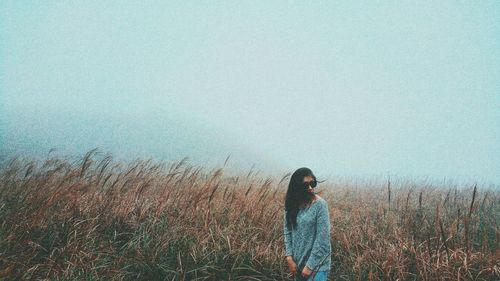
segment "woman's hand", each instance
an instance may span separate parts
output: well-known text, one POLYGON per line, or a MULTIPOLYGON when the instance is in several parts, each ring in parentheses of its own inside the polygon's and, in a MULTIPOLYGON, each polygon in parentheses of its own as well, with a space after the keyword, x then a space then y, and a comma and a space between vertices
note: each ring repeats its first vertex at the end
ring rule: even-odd
POLYGON ((290 272, 294 275, 297 275, 297 266, 295 262, 291 256, 289 256, 286 258, 290 272))
POLYGON ((305 266, 302 272, 302 277, 307 278, 312 274, 312 270, 310 269, 306 266, 305 266))

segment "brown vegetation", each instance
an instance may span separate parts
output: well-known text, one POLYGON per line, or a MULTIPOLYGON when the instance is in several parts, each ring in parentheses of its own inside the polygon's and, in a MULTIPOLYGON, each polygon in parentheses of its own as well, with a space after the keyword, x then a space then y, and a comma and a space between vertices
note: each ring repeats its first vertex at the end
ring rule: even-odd
MULTIPOLYGON (((91 151, 83 159, 76 161, 60 158, 51 158, 41 162, 13 159, 5 162, 0 169, 0 278, 15 279, 88 280, 290 280, 284 258, 282 211, 288 176, 276 178, 259 176, 256 172, 234 176, 226 175, 223 168, 208 171, 201 167, 191 166, 184 160, 167 165, 141 160, 123 164, 91 151)), ((443 187, 407 182, 366 183, 354 181, 321 184, 318 188, 329 204, 332 227, 331 237, 333 250, 331 280, 500 280, 500 191, 479 187, 443 187)))

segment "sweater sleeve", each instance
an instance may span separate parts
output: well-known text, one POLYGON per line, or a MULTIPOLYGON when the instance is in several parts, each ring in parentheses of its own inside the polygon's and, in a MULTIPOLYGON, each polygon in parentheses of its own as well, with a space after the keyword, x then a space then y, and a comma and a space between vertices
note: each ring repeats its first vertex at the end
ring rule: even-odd
POLYGON ((311 254, 306 264, 307 267, 313 270, 317 270, 321 265, 326 263, 331 254, 330 231, 330 223, 328 207, 327 203, 323 201, 320 206, 318 210, 316 222, 316 237, 313 246, 311 254))
POLYGON ((283 218, 284 224, 284 234, 285 252, 285 256, 293 256, 292 245, 292 239, 291 230, 287 227, 286 216, 286 210, 284 213, 284 220, 283 218))

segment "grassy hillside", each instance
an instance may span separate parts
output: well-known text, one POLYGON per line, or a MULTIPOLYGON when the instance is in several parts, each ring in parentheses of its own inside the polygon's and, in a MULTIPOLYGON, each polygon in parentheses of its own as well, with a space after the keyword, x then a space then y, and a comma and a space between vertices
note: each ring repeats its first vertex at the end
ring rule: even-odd
MULTIPOLYGON (((252 172, 236 176, 226 175, 224 170, 191 166, 184 161, 167 164, 144 160, 118 164, 110 157, 89 152, 82 160, 53 158, 40 162, 16 159, 5 161, 0 170, 0 276, 6 280, 23 279, 78 280, 291 280, 284 258, 282 221, 284 196, 289 177, 268 178, 252 172)), ((332 228, 331 237, 333 251, 331 280, 434 280, 438 279, 469 280, 500 280, 500 192, 479 186, 438 186, 407 182, 376 184, 354 181, 349 183, 334 182, 319 184, 320 195, 329 203, 332 228)))

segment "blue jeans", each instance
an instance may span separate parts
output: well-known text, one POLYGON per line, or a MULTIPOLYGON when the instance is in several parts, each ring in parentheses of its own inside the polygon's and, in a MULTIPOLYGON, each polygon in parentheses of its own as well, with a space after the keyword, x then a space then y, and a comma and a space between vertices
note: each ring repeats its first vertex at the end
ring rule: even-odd
POLYGON ((329 271, 317 271, 319 272, 314 272, 306 279, 300 276, 296 277, 296 279, 294 280, 301 281, 328 281, 329 271))

